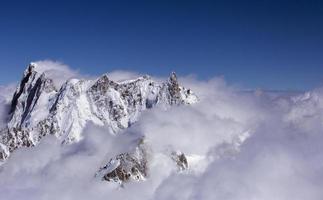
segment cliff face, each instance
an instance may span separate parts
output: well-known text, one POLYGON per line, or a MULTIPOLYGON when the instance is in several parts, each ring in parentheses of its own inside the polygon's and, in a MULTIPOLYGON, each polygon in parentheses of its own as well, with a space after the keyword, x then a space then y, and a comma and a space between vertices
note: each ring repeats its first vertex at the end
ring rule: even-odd
MULTIPOLYGON (((9 156, 8 153, 22 146, 26 146, 28 147, 36 144, 39 140, 38 136, 34 133, 34 129, 41 119, 43 119, 49 114, 48 107, 52 99, 56 93, 56 90, 53 84, 52 80, 48 79, 45 74, 40 74, 35 71, 35 66, 31 64, 25 71, 23 77, 14 94, 11 103, 10 111, 8 115, 9 120, 6 129, 2 130, 1 138, 2 154, 0 158, 5 158, 9 156)), ((38 134, 41 135, 40 131, 38 134)))

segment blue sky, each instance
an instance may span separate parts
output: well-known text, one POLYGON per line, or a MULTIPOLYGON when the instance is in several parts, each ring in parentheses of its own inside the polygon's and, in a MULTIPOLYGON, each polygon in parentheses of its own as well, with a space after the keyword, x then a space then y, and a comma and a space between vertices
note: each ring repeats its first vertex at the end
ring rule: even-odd
POLYGON ((5 84, 20 79, 22 71, 29 62, 46 59, 58 60, 78 69, 82 72, 95 75, 118 69, 137 71, 148 74, 165 76, 171 71, 176 71, 179 75, 196 74, 199 79, 206 79, 216 76, 224 76, 227 81, 232 84, 237 84, 247 88, 259 88, 279 90, 306 90, 323 85, 323 3, 317 0, 291 1, 283 0, 231 1, 90 1, 2 1, 0 7, 0 84, 5 84))

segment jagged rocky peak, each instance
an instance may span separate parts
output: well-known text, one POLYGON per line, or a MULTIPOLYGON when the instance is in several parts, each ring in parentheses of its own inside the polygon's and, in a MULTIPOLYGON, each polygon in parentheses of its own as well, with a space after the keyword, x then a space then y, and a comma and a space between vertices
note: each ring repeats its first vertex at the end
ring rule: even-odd
POLYGON ((176 104, 180 103, 181 99, 181 89, 178 83, 176 74, 174 73, 176 72, 172 72, 169 78, 168 85, 168 89, 170 96, 170 104, 176 104))
POLYGON ((95 176, 105 181, 113 181, 118 183, 123 184, 132 180, 139 181, 143 180, 147 177, 148 173, 148 165, 150 153, 149 147, 146 143, 143 138, 139 139, 138 146, 131 152, 122 153, 118 155, 114 158, 110 159, 108 163, 99 169, 95 176))
POLYGON ((170 84, 176 86, 178 86, 178 82, 176 73, 175 72, 171 72, 169 79, 170 84))
POLYGON ((93 85, 91 88, 91 90, 96 91, 101 91, 104 95, 107 92, 109 87, 114 87, 118 84, 111 80, 110 80, 107 74, 105 74, 99 78, 93 85))
POLYGON ((36 73, 34 70, 35 66, 31 64, 30 64, 24 72, 23 77, 13 96, 10 112, 9 114, 13 113, 15 111, 17 103, 19 98, 22 94, 26 86, 30 80, 32 76, 36 73))
POLYGON ((28 147, 36 144, 35 136, 32 130, 38 122, 46 117, 48 113, 47 107, 49 103, 49 99, 55 95, 56 91, 52 80, 46 77, 45 73, 40 73, 36 71, 36 64, 31 62, 27 67, 23 74, 22 80, 21 81, 13 95, 11 102, 11 107, 7 117, 9 119, 6 128, 0 131, 0 145, 2 150, 0 152, 0 158, 4 159, 8 157, 10 152, 20 147, 24 146, 28 147))
MULTIPOLYGON (((36 66, 36 63, 31 63, 27 68, 24 73, 22 80, 16 90, 14 94, 11 102, 11 106, 10 113, 11 117, 9 123, 9 127, 19 127, 23 126, 27 119, 29 119, 32 112, 34 108, 38 105, 38 101, 50 94, 51 93, 56 92, 56 88, 55 88, 52 80, 47 78, 44 73, 40 74, 35 70, 36 66)), ((47 101, 46 97, 45 97, 45 101, 47 101)))

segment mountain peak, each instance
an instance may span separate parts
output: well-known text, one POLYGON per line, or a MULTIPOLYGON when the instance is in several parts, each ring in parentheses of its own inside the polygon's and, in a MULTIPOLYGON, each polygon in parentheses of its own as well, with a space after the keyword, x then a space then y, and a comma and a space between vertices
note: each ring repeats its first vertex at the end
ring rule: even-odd
POLYGON ((26 91, 28 87, 29 84, 30 86, 31 79, 35 79, 37 72, 35 72, 35 65, 32 63, 30 63, 26 69, 24 73, 21 81, 20 82, 20 83, 16 89, 16 90, 13 96, 11 103, 11 108, 9 114, 11 114, 15 111, 18 100, 24 91, 26 91))
POLYGON ((28 73, 26 74, 33 72, 31 71, 35 71, 36 65, 37 64, 32 62, 27 66, 27 70, 26 68, 25 73, 28 73))
POLYGON ((39 75, 39 76, 46 73, 43 73, 45 72, 39 69, 39 65, 35 62, 30 62, 26 69, 25 68, 24 76, 29 75, 27 74, 34 73, 39 75))
POLYGON ((175 72, 171 72, 169 79, 169 80, 171 83, 175 83, 176 82, 177 84, 177 76, 175 72))

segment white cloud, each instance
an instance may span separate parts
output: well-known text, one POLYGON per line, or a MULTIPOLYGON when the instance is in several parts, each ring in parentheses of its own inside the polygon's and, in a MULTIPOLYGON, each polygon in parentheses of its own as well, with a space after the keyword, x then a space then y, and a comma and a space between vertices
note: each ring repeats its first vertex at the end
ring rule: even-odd
POLYGON ((59 89, 62 84, 67 80, 71 78, 79 78, 83 76, 76 70, 71 69, 70 67, 62 63, 57 61, 47 60, 43 60, 41 61, 37 61, 32 63, 36 64, 36 71, 40 73, 46 73, 47 77, 53 80, 55 87, 59 89))
MULTIPOLYGON (((79 143, 67 146, 61 146, 54 137, 46 137, 37 147, 21 149, 13 153, 7 163, 2 166, 0 173, 0 197, 4 199, 96 199, 155 199, 159 200, 176 199, 205 200, 209 199, 234 200, 283 200, 287 199, 302 200, 306 199, 319 200, 323 198, 323 148, 321 144, 323 128, 323 95, 323 91, 318 89, 297 97, 272 98, 264 92, 260 94, 245 93, 226 85, 223 79, 216 78, 209 81, 199 81, 191 77, 181 77, 180 81, 199 95, 201 101, 196 105, 175 107, 167 111, 158 108, 145 112, 136 124, 122 134, 114 137, 103 129, 89 124, 86 130, 84 140, 79 143), (145 135, 154 153, 150 166, 149 178, 144 182, 127 184, 123 189, 114 184, 100 181, 93 177, 99 167, 111 158, 134 147, 134 142, 141 135, 145 135), (174 149, 189 154, 204 156, 209 161, 201 163, 203 169, 196 173, 188 172, 178 173, 174 164, 164 153, 174 149), (234 146, 242 143, 240 150, 234 146), (244 141, 248 133, 250 137, 244 141)), ((117 80, 135 77, 136 73, 128 72, 115 72, 110 74, 111 79, 117 80)), ((69 69, 50 62, 45 64, 43 70, 48 71, 53 69, 61 71, 69 69)))
POLYGON ((117 71, 108 72, 107 74, 110 79, 114 81, 121 81, 135 79, 143 75, 138 73, 129 71, 115 70, 117 71))
POLYGON ((11 85, 1 86, 0 87, 0 128, 2 128, 5 124, 7 120, 7 114, 9 111, 10 105, 10 101, 13 95, 14 90, 15 88, 14 84, 9 84, 11 85))

